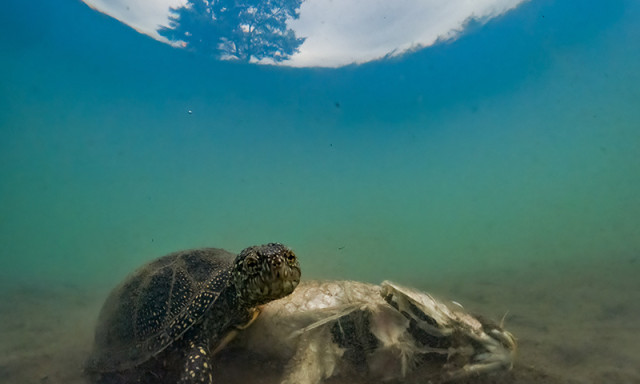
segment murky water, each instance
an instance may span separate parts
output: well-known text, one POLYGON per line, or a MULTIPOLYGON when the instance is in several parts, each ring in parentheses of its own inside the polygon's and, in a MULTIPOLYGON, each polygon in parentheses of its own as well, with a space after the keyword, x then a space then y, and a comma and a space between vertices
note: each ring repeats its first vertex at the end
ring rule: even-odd
POLYGON ((290 245, 300 257, 304 278, 359 280, 378 283, 386 278, 462 301, 476 312, 498 319, 508 310, 521 347, 518 365, 507 381, 524 382, 530 369, 543 370, 548 381, 640 383, 637 315, 640 265, 640 50, 639 5, 633 1, 591 2, 576 6, 573 2, 532 1, 452 41, 392 60, 334 69, 282 68, 219 62, 163 45, 81 4, 29 4, 11 0, 1 16, 0 107, 0 271, 6 295, 1 310, 0 382, 69 382, 87 349, 95 317, 106 291, 141 263, 178 249, 215 245, 236 252, 249 245, 277 241, 290 245))

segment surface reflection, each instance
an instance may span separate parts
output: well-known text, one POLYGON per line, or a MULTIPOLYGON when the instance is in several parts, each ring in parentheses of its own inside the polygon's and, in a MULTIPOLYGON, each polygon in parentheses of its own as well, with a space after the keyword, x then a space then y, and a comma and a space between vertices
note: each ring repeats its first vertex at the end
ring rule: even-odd
POLYGON ((482 24, 515 8, 525 0, 402 0, 352 0, 348 1, 316 0, 82 0, 88 5, 119 20, 140 32, 166 43, 219 59, 266 64, 273 64, 302 67, 336 67, 392 57, 415 51, 439 42, 454 40, 471 25, 482 24))
POLYGON ((267 61, 280 62, 287 59, 296 52, 305 39, 297 37, 292 29, 287 27, 287 20, 298 18, 301 0, 223 0, 214 1, 189 0, 186 5, 171 9, 171 13, 169 26, 160 28, 158 32, 169 40, 184 47, 222 59, 235 59, 247 62, 256 61, 267 61))

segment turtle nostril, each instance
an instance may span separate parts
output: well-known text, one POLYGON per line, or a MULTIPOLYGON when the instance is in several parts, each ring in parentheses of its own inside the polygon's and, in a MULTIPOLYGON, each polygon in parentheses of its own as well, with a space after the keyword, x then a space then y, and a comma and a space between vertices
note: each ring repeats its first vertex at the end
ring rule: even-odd
POLYGON ((283 260, 279 257, 275 257, 274 259, 273 257, 272 263, 271 261, 273 267, 279 267, 283 264, 283 260))

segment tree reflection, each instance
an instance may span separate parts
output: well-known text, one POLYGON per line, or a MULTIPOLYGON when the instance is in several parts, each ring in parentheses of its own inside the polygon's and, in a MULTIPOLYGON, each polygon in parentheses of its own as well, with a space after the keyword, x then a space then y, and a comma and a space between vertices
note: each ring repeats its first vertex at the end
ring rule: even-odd
POLYGON ((245 61, 269 59, 279 62, 288 58, 297 51, 299 46, 304 42, 304 38, 297 38, 292 29, 287 29, 286 22, 288 18, 299 18, 298 10, 303 0, 189 0, 185 6, 171 9, 172 14, 169 27, 163 27, 158 32, 163 36, 174 42, 183 42, 188 47, 199 52, 208 52, 221 59, 237 59, 245 61))

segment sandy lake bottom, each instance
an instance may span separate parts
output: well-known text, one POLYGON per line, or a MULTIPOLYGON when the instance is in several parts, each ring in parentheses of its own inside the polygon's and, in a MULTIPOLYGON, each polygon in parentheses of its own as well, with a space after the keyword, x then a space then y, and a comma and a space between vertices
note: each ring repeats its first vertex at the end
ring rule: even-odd
MULTIPOLYGON (((463 303, 468 310, 498 319, 507 312, 505 327, 518 338, 518 358, 512 371, 484 377, 469 378, 464 383, 640 383, 640 284, 637 277, 639 258, 633 259, 600 261, 579 265, 564 263, 501 271, 490 276, 484 275, 439 281, 419 288, 463 303)), ((0 383, 47 384, 57 383, 74 384, 87 383, 81 373, 81 366, 91 347, 94 323, 106 292, 98 292, 87 287, 71 286, 44 287, 33 284, 19 286, 11 283, 1 291, 0 310, 0 383)), ((219 374, 225 383, 278 383, 278 371, 259 364, 234 364, 233 356, 223 355, 218 362, 219 374)), ((333 378, 330 383, 358 382, 359 378, 333 378)), ((410 377, 406 383, 425 383, 418 377, 410 377)))

